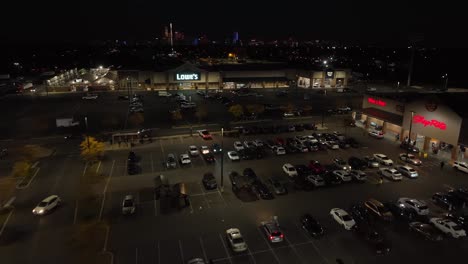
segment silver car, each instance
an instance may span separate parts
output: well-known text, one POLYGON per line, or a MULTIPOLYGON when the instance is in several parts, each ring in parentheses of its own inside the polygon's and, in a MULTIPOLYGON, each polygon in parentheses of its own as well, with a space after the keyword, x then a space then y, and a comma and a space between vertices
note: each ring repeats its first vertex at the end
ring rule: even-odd
POLYGON ((417 171, 412 168, 409 166, 397 166, 396 169, 402 174, 410 178, 417 178, 419 176, 417 171))
POLYGON ((122 212, 124 215, 133 214, 135 213, 136 209, 134 198, 132 195, 126 195, 123 200, 122 205, 122 212))

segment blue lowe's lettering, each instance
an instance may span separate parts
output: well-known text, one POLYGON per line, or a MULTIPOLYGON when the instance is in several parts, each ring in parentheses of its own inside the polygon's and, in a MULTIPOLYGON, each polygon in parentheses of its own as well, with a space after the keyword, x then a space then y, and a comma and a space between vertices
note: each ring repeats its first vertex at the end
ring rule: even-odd
POLYGON ((176 80, 198 80, 200 79, 199 74, 195 73, 190 73, 192 74, 176 74, 176 80))

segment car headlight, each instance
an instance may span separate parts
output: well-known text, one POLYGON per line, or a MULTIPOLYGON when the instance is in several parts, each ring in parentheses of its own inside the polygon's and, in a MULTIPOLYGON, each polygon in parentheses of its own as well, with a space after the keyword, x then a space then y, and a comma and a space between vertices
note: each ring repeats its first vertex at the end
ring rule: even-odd
POLYGON ((44 209, 40 209, 38 213, 41 214, 45 213, 44 212, 44 209))

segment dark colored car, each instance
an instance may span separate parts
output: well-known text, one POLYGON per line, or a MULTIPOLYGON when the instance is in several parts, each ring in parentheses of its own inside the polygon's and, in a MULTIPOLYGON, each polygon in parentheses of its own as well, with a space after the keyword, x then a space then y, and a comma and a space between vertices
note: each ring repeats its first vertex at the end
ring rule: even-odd
POLYGON ((310 191, 316 187, 308 180, 303 176, 297 176, 292 180, 294 180, 293 185, 294 183, 294 188, 299 190, 310 191))
POLYGON ((312 170, 305 165, 299 164, 301 165, 294 165, 295 168, 299 176, 303 176, 305 177, 312 174, 312 170))
POLYGON ((135 153, 132 151, 130 151, 128 155, 128 163, 133 163, 137 162, 137 158, 135 153))
POLYGON ((304 131, 304 126, 301 124, 296 124, 295 127, 295 131, 304 131))
POLYGON ((415 147, 413 144, 409 144, 406 142, 404 142, 400 144, 400 148, 401 148, 405 150, 415 153, 419 153, 419 148, 415 147))
POLYGON ((128 95, 119 95, 118 98, 118 100, 129 100, 129 99, 128 95))
POLYGON ((255 180, 252 184, 252 187, 257 194, 261 199, 268 200, 274 199, 274 197, 273 195, 265 184, 259 180, 255 180))
POLYGON ((322 174, 326 172, 326 171, 325 167, 321 165, 319 161, 313 160, 312 159, 309 163, 309 168, 310 168, 312 173, 315 174, 322 174))
POLYGON ((342 140, 338 141, 338 143, 339 147, 343 149, 347 149, 350 148, 350 144, 345 141, 342 140))
POLYGON ((395 222, 406 229, 408 224, 412 222, 419 221, 425 222, 429 220, 427 216, 415 214, 414 210, 408 209, 409 208, 399 206, 397 203, 389 202, 384 202, 383 204, 387 207, 394 217, 395 222))
POLYGON ((445 193, 437 192, 439 193, 435 193, 432 197, 432 201, 440 206, 445 208, 448 210, 455 210, 463 207, 464 203, 465 202, 454 195, 449 193, 445 193))
POLYGON ((211 153, 202 154, 204 159, 205 159, 206 162, 211 163, 215 162, 215 158, 214 155, 210 152, 211 153))
POLYGON ((276 96, 279 97, 285 97, 289 94, 288 93, 287 91, 278 91, 277 93, 276 91, 276 96))
POLYGON ((272 186, 273 190, 274 191, 276 195, 280 195, 287 194, 288 192, 286 186, 283 184, 277 179, 273 177, 272 177, 268 179, 268 183, 272 186))
POLYGON ((217 182, 213 174, 211 173, 206 173, 203 175, 202 182, 204 186, 207 190, 212 190, 217 188, 217 182))
POLYGON ((453 221, 459 225, 465 230, 468 230, 468 213, 449 213, 445 216, 449 219, 453 221))
POLYGON ((417 233, 418 234, 429 240, 434 241, 439 241, 443 239, 440 231, 439 231, 431 225, 429 224, 418 222, 413 222, 409 224, 409 226, 410 230, 417 233))
POLYGON ((359 144, 354 138, 347 138, 346 141, 352 148, 359 148, 360 145, 359 144))
POLYGON ((251 182, 252 180, 252 182, 257 180, 258 178, 256 174, 252 168, 247 168, 243 170, 243 176, 250 180, 251 182))
POLYGON ((366 224, 361 224, 356 226, 355 230, 357 235, 359 236, 366 241, 374 252, 378 255, 384 255, 388 254, 391 250, 390 244, 384 238, 374 227, 366 224))
POLYGON ((449 195, 450 194, 465 202, 465 207, 468 203, 468 190, 464 188, 457 188, 459 189, 454 189, 449 191, 449 195))
POLYGON ((316 125, 312 123, 306 123, 308 124, 304 124, 304 128, 307 130, 316 130, 316 125))
POLYGON ((342 179, 334 174, 330 172, 326 172, 328 173, 323 174, 323 176, 322 176, 324 180, 326 185, 337 185, 342 183, 342 179))
POLYGON ((137 165, 134 163, 128 163, 127 167, 127 171, 129 175, 133 175, 137 174, 139 170, 137 165))
POLYGON ((222 149, 220 145, 217 143, 213 143, 212 146, 212 151, 215 153, 221 153, 222 149))
POLYGON ((294 146, 290 145, 285 145, 287 146, 284 146, 285 151, 286 149, 286 153, 298 153, 299 151, 299 149, 294 146))
POLYGON ((303 229, 309 234, 314 237, 318 237, 323 235, 324 234, 324 230, 320 223, 314 218, 309 214, 305 214, 301 216, 300 221, 303 229))
POLYGON ((251 160, 255 158, 255 153, 252 151, 248 149, 245 149, 238 152, 238 153, 241 159, 246 160, 251 160))
POLYGON ((350 157, 348 160, 348 164, 353 168, 351 169, 358 170, 363 170, 367 168, 368 167, 368 163, 365 161, 356 157, 350 157))
POLYGON ((285 144, 285 140, 282 138, 279 137, 275 139, 276 143, 276 145, 279 145, 284 146, 285 144))
POLYGON ((356 222, 357 223, 369 223, 373 222, 373 221, 372 217, 367 209, 362 203, 359 203, 352 206, 351 207, 349 211, 350 214, 356 222))

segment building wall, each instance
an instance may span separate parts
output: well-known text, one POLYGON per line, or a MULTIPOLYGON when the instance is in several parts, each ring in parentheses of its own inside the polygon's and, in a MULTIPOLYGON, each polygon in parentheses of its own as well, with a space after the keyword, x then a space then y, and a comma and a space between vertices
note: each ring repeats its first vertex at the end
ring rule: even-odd
POLYGON ((370 107, 382 110, 387 112, 396 114, 402 116, 405 106, 404 108, 404 103, 388 99, 370 95, 365 95, 363 99, 363 100, 362 108, 370 108, 370 107), (372 101, 376 103, 373 103, 368 101, 372 101), (381 105, 384 104, 386 105, 381 105))
POLYGON ((223 72, 224 77, 227 78, 231 78, 252 77, 286 77, 286 71, 282 70, 283 71, 229 71, 223 72))
POLYGON ((420 122, 416 122, 413 118, 412 130, 412 134, 416 133, 428 137, 440 140, 455 146, 458 145, 459 139, 459 135, 461 128, 462 118, 448 107, 444 105, 437 105, 437 108, 432 112, 427 109, 433 110, 435 108, 426 107, 427 100, 419 100, 406 105, 406 111, 404 115, 403 126, 405 130, 409 130, 411 115, 411 111, 415 112, 414 116, 422 116, 428 122, 435 120, 443 123, 446 127, 444 130, 437 127, 432 123, 427 123, 426 126, 420 122))

